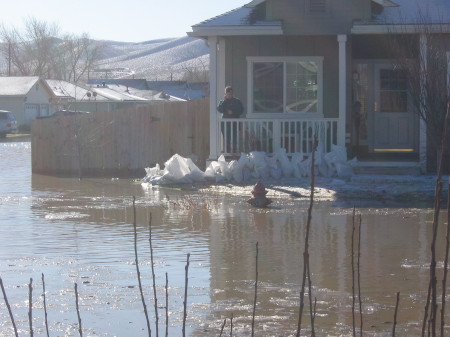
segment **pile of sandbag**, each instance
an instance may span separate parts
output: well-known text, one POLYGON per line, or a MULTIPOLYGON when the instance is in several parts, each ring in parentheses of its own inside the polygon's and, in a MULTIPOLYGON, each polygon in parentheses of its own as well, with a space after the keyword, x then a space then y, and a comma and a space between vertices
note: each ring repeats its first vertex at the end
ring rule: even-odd
MULTIPOLYGON (((242 153, 239 159, 228 162, 222 154, 217 161, 211 162, 203 173, 190 158, 186 158, 176 154, 169 159, 164 165, 164 170, 161 170, 158 164, 152 168, 146 168, 146 175, 143 179, 144 183, 158 184, 181 183, 189 183, 206 181, 240 183, 253 181, 294 177, 298 178, 310 176, 312 159, 300 153, 294 153, 290 159, 284 148, 274 153, 270 154, 259 151, 253 151, 248 154, 242 153)), ((348 161, 345 148, 333 146, 332 151, 328 153, 318 150, 315 156, 314 172, 316 176, 347 178, 353 174, 352 165, 356 160, 348 161)))

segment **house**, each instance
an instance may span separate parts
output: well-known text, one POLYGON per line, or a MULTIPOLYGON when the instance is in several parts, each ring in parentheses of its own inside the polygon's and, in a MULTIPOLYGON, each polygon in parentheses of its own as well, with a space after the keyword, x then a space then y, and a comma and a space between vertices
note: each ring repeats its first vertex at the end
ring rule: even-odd
POLYGON ((208 86, 208 83, 199 82, 175 81, 149 81, 145 79, 138 79, 120 78, 112 79, 106 78, 108 79, 89 79, 87 83, 92 86, 97 85, 97 86, 105 84, 116 90, 120 87, 125 88, 138 96, 150 99, 157 99, 163 93, 170 96, 172 100, 189 100, 205 98, 208 86))
POLYGON ((131 108, 148 105, 150 100, 134 94, 129 90, 124 89, 124 87, 101 84, 89 86, 84 86, 61 80, 46 80, 48 85, 54 93, 54 100, 52 104, 54 111, 61 110, 66 110, 96 112, 108 111, 131 108))
POLYGON ((209 85, 208 83, 200 82, 176 81, 148 81, 147 84, 149 89, 167 93, 171 96, 181 98, 185 100, 192 100, 205 98, 208 90, 209 85))
POLYGON ((87 82, 88 85, 93 86, 103 85, 104 84, 111 85, 115 84, 124 86, 140 90, 149 90, 148 84, 146 79, 123 78, 106 78, 94 79, 90 78, 87 82))
POLYGON ((160 102, 181 101, 185 101, 185 99, 175 96, 161 90, 157 90, 149 87, 147 80, 141 79, 104 79, 99 85, 98 82, 100 80, 91 80, 87 83, 92 83, 91 86, 98 92, 104 92, 108 90, 112 90, 123 94, 132 96, 137 97, 148 100, 152 104, 160 102))
POLYGON ((19 129, 29 129, 31 120, 41 116, 47 116, 52 112, 50 107, 53 97, 53 93, 45 81, 36 76, 31 76, 29 77, 0 77, 0 109, 10 111, 15 114, 18 124, 19 129))
POLYGON ((450 51, 450 2, 445 0, 414 1, 410 0, 255 0, 239 8, 194 25, 188 35, 207 40, 210 56, 210 160, 216 160, 219 155, 238 155, 241 151, 262 150, 271 153, 283 147, 288 154, 301 153, 308 155, 311 151, 314 138, 318 138, 320 149, 330 151, 332 145, 345 146, 350 157, 356 156, 360 165, 408 168, 415 172, 426 172, 430 160, 429 141, 424 124, 413 106, 405 74, 396 67, 395 56, 385 43, 388 38, 409 35, 418 52, 407 57, 417 61, 427 50, 427 42, 418 26, 424 24, 441 32, 442 47, 450 51), (226 85, 233 86, 235 95, 243 101, 246 113, 243 119, 221 119, 215 108, 222 97, 226 85), (238 128, 237 148, 227 149, 223 137, 234 133, 220 132, 230 128, 238 128))

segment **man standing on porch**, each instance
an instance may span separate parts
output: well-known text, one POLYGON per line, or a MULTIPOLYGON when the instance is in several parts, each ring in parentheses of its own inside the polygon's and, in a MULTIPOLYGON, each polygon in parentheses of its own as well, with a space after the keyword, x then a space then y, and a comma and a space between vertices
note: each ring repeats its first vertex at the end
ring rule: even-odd
MULTIPOLYGON (((227 86, 225 89, 224 99, 220 101, 217 110, 222 114, 222 118, 239 118, 243 113, 244 108, 242 102, 237 98, 233 97, 233 90, 231 86, 227 86)), ((235 152, 238 150, 237 147, 237 122, 230 121, 229 123, 221 123, 221 129, 222 133, 225 137, 225 142, 226 146, 224 152, 229 153, 235 152)))

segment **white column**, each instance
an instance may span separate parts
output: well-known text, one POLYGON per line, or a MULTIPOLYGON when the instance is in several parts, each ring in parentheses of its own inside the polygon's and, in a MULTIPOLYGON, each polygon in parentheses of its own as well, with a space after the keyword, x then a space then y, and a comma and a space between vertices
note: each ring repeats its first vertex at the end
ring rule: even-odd
POLYGON ((217 61, 218 57, 217 42, 218 40, 216 36, 208 38, 209 49, 210 59, 210 74, 209 78, 210 82, 210 153, 208 161, 212 161, 217 160, 218 156, 217 152, 218 146, 218 115, 216 109, 217 105, 218 89, 218 63, 217 61))
MULTIPOLYGON (((422 173, 426 173, 427 159, 427 128, 424 119, 420 117, 419 136, 419 160, 420 168, 422 173)), ((426 35, 422 34, 420 36, 420 64, 421 74, 425 74, 427 70, 427 39, 426 35)), ((421 90, 424 90, 426 85, 424 75, 419 75, 421 76, 420 80, 421 90)))
POLYGON ((217 102, 223 99, 225 87, 228 83, 226 83, 226 77, 225 70, 226 66, 225 57, 225 52, 226 48, 225 39, 219 37, 218 40, 218 46, 217 69, 217 102))
POLYGON ((347 73, 346 66, 346 47, 347 35, 338 35, 337 39, 339 44, 339 117, 337 135, 337 145, 345 147, 346 119, 346 101, 347 97, 346 92, 347 73))

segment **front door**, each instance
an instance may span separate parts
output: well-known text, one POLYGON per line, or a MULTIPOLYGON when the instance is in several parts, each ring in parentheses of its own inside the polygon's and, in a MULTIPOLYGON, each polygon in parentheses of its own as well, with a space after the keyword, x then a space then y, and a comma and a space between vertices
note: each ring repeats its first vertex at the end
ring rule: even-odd
POLYGON ((412 108, 408 86, 407 75, 405 71, 400 69, 395 69, 392 65, 386 64, 375 64, 374 69, 374 78, 373 105, 371 123, 371 140, 369 146, 369 151, 373 153, 418 153, 418 117, 412 108))

